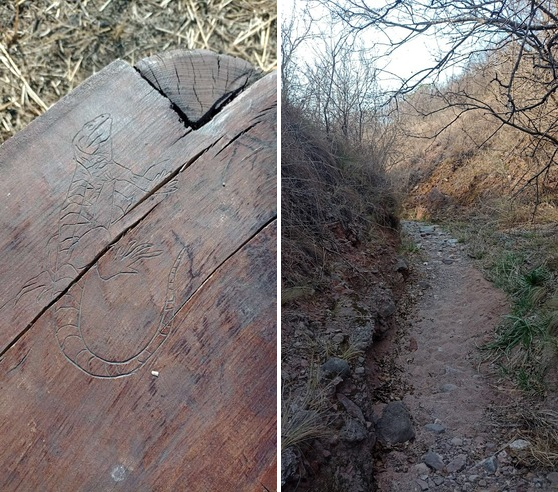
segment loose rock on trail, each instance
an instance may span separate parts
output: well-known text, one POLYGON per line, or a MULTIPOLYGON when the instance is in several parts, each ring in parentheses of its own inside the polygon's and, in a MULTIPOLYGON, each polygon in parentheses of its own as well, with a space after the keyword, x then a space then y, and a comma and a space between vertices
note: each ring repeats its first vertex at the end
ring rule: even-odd
MULTIPOLYGON (((401 372, 400 377, 407 387, 402 402, 409 411, 414 425, 415 438, 405 444, 388 448, 376 470, 378 490, 387 492, 414 491, 513 491, 552 490, 552 474, 536 473, 513 466, 509 443, 498 434, 488 412, 490 407, 505 404, 505 395, 500 394, 488 375, 483 373, 478 347, 487 341, 507 309, 506 295, 493 287, 471 263, 458 242, 436 226, 404 221, 403 231, 422 252, 414 267, 416 280, 409 288, 408 296, 414 303, 400 339, 395 362, 401 372)), ((374 410, 377 415, 381 413, 383 404, 374 410)))

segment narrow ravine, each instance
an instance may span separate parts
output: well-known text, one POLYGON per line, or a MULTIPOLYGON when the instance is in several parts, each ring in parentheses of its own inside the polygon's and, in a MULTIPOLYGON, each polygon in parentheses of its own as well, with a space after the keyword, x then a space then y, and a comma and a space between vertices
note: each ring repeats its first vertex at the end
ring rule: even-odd
MULTIPOLYGON (((415 437, 405 443, 387 447, 386 451, 376 465, 377 490, 388 492, 415 491, 515 491, 552 490, 552 484, 544 473, 538 474, 512 466, 513 446, 521 446, 521 442, 509 442, 509 436, 501 432, 490 411, 492 407, 506 405, 509 395, 500 393, 482 360, 478 347, 487 341, 507 309, 505 294, 493 287, 471 263, 462 246, 438 227, 415 222, 403 222, 403 233, 418 250, 412 267, 414 279, 407 294, 413 301, 406 321, 392 341, 398 348, 394 362, 406 387, 402 402, 410 414, 415 437)), ((386 404, 380 404, 375 413, 380 415, 386 404)))

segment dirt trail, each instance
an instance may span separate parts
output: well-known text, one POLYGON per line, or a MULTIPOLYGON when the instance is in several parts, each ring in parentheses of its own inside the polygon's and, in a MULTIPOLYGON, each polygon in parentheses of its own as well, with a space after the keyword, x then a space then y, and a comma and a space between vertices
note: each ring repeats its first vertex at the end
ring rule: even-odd
POLYGON ((504 294, 492 287, 470 263, 460 244, 437 227, 411 222, 404 222, 404 231, 422 250, 421 261, 412 267, 419 278, 410 289, 409 295, 417 299, 400 344, 396 364, 402 371, 401 378, 409 387, 403 400, 412 417, 416 439, 387 453, 380 468, 376 470, 379 490, 392 492, 433 490, 438 491, 517 491, 550 490, 551 484, 544 476, 513 468, 509 449, 496 432, 487 411, 490 405, 504 403, 488 376, 478 371, 480 358, 477 347, 485 341, 508 307, 504 294))

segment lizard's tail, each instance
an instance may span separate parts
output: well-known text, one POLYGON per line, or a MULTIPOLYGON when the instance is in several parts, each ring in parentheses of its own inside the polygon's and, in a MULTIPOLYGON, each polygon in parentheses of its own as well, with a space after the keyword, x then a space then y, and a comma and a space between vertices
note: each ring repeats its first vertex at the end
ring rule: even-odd
POLYGON ((127 376, 133 373, 145 364, 166 339, 172 328, 172 324, 176 311, 176 290, 175 285, 177 272, 187 248, 183 248, 178 255, 169 274, 166 294, 158 329, 144 348, 138 353, 129 359, 121 361, 109 361, 98 356, 88 348, 80 329, 80 310, 83 287, 77 287, 63 297, 54 310, 56 320, 55 334, 59 345, 66 358, 73 364, 91 376, 102 378, 113 378, 127 376))

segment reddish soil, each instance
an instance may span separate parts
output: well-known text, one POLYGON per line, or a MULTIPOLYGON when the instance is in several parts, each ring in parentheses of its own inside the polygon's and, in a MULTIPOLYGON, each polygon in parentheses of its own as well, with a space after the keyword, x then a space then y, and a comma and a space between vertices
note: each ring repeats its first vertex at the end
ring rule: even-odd
MULTIPOLYGON (((492 491, 515 490, 519 491, 544 490, 551 486, 546 478, 515 466, 507 448, 509 436, 498 432, 490 413, 491 407, 505 404, 509 397, 498 390, 485 370, 478 347, 487 340, 508 308, 505 294, 491 286, 472 265, 457 242, 434 226, 407 221, 403 230, 420 248, 413 265, 413 281, 408 288, 409 314, 398 332, 375 346, 375 361, 385 360, 389 353, 397 353, 392 361, 400 380, 406 384, 403 391, 395 391, 394 397, 402 398, 413 419, 416 435, 413 441, 383 454, 376 464, 376 478, 378 490, 388 492, 436 490, 441 491, 483 490, 492 491), (423 456, 430 451, 436 452, 445 466, 437 471, 425 465, 423 456), (486 461, 497 457, 497 470, 491 470, 486 461), (439 424, 438 433, 428 429, 426 424, 439 424)), ((375 414, 379 415, 384 404, 376 404, 375 414)))

